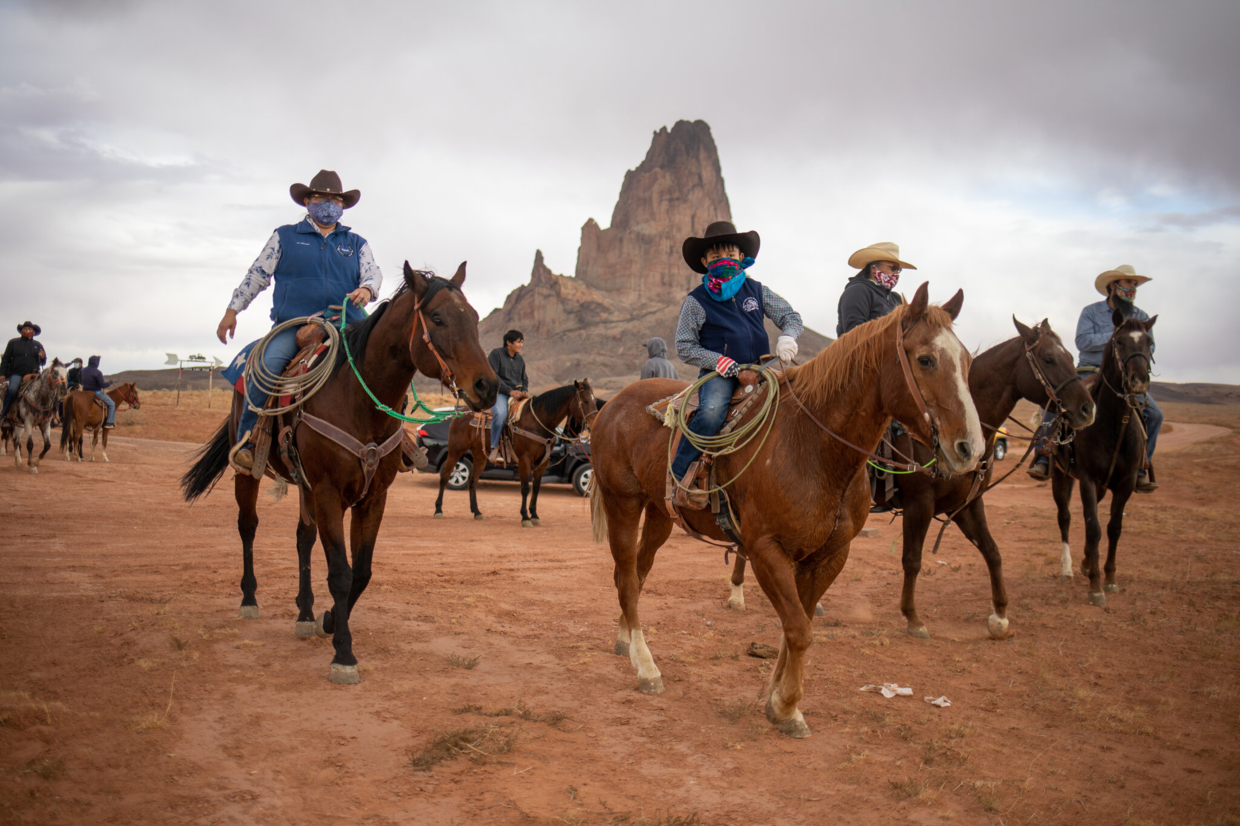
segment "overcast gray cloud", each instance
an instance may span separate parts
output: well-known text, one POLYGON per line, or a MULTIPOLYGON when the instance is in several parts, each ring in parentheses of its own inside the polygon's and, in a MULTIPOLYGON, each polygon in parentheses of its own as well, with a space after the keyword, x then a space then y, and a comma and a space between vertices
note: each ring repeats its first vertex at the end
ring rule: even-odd
MULTIPOLYGON (((653 130, 681 119, 706 119, 713 128, 736 221, 764 235, 760 277, 790 298, 813 327, 832 334, 849 252, 876 240, 897 240, 940 300, 965 287, 961 334, 972 347, 1009 337, 1013 312, 1027 322, 1046 316, 1069 337, 1098 272, 1125 262, 1154 277, 1138 301, 1159 315, 1159 367, 1165 379, 1240 382, 1240 337, 1231 316, 1239 295, 1232 272, 1240 261, 1240 114, 1233 87, 1240 74, 1240 6, 1234 3, 712 3, 241 3, 45 2, 0 5, 0 215, 11 232, 0 259, 5 324, 36 317, 53 354, 103 353, 108 369, 156 366, 165 350, 230 355, 211 336, 228 297, 274 227, 300 216, 286 189, 327 166, 364 193, 347 220, 370 241, 392 285, 401 261, 447 269, 470 259, 469 297, 484 314, 527 277, 536 247, 556 272, 572 273, 580 225, 590 216, 606 226, 625 170, 641 162, 653 130)), ((248 340, 266 330, 267 298, 242 314, 239 334, 248 340)))

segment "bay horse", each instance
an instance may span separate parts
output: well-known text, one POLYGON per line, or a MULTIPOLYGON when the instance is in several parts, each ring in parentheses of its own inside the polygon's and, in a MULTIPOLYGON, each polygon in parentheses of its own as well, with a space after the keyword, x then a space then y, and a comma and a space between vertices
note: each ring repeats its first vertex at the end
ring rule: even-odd
MULTIPOLYGON (((580 433, 597 414, 596 402, 588 378, 547 391, 532 398, 523 406, 517 417, 509 422, 512 429, 512 446, 517 458, 517 469, 521 484, 522 503, 520 511, 522 528, 541 525, 536 508, 542 477, 548 465, 557 436, 556 428, 566 420, 575 425, 575 432, 580 433)), ((485 519, 477 504, 476 487, 478 479, 486 466, 491 430, 473 425, 473 414, 453 419, 450 424, 447 454, 441 466, 439 493, 435 503, 434 518, 443 518, 442 507, 444 492, 453 469, 463 454, 470 452, 473 458, 469 480, 470 507, 476 521, 485 519)))
MULTIPOLYGON (((782 644, 766 690, 766 716, 783 734, 800 739, 811 734, 799 708, 805 653, 812 640, 811 625, 814 606, 842 569, 852 540, 865 523, 871 505, 864 466, 892 417, 904 423, 916 439, 935 446, 938 461, 952 472, 965 473, 977 466, 984 448, 981 426, 965 382, 971 357, 951 329, 964 299, 961 291, 940 308, 928 304, 928 285, 922 284, 911 301, 886 316, 854 328, 804 365, 787 369, 777 386, 779 405, 768 436, 716 460, 720 479, 731 479, 753 461, 727 489, 743 546, 759 584, 781 618, 782 644)), ((664 685, 643 635, 637 604, 657 551, 669 537, 674 522, 665 508, 670 434, 645 408, 686 388, 686 383, 658 378, 632 383, 604 405, 593 428, 591 514, 595 542, 609 542, 614 562, 614 579, 622 611, 614 651, 630 657, 642 693, 661 693, 664 685)), ((710 511, 684 511, 682 517, 697 533, 726 542, 710 511)))
POLYGON ((1105 568, 1105 592, 1118 592, 1115 576, 1117 547, 1122 530, 1124 509, 1136 486, 1138 472, 1146 462, 1146 439, 1137 396, 1148 392, 1152 360, 1152 330, 1158 315, 1145 321, 1123 317, 1116 309, 1112 318, 1116 330, 1103 353, 1103 366, 1089 387, 1098 411, 1092 424, 1077 431, 1071 446, 1061 446, 1051 464, 1053 493, 1061 536, 1061 579, 1071 579, 1073 574, 1069 538, 1071 518, 1069 506, 1075 478, 1079 483, 1086 533, 1085 553, 1081 565, 1082 575, 1089 578, 1089 602, 1104 608, 1106 601, 1099 564, 1100 524, 1097 505, 1109 490, 1112 494, 1110 517, 1107 527, 1108 553, 1105 568))
MULTIPOLYGON (((902 563, 904 578, 900 604, 910 637, 929 638, 930 634, 915 608, 915 591, 928 530, 937 514, 945 514, 981 553, 989 572, 993 609, 986 624, 992 638, 1001 638, 1008 632, 1008 600, 1002 572, 1002 557, 987 524, 983 494, 994 478, 993 437, 988 439, 983 461, 973 474, 931 477, 920 473, 897 473, 894 477, 902 497, 902 563)), ((994 435, 1022 398, 1044 407, 1057 406, 1071 428, 1087 427, 1094 419, 1094 404, 1075 368, 1073 358, 1045 319, 1032 329, 1013 317, 1018 336, 1003 342, 974 357, 968 376, 969 390, 984 430, 994 435)), ((743 609, 744 558, 738 555, 733 568, 730 608, 743 609)), ((905 436, 896 439, 895 448, 924 465, 933 458, 929 449, 905 436)))
POLYGON ((28 470, 29 474, 37 474, 39 465, 51 447, 51 421, 67 389, 67 369, 57 358, 28 384, 10 408, 7 419, 0 424, 0 439, 6 448, 11 444, 16 468, 21 468, 21 444, 25 441, 28 470), (41 431, 43 439, 43 448, 36 460, 33 451, 33 438, 36 430, 41 431))
MULTIPOLYGON (((63 409, 62 432, 59 447, 68 462, 75 454, 80 461, 84 461, 83 436, 88 429, 93 434, 91 462, 95 462, 95 450, 102 436, 102 454, 104 462, 110 462, 106 454, 109 430, 102 427, 106 416, 106 409, 94 392, 76 389, 66 394, 63 409)), ((106 391, 106 395, 117 405, 117 413, 121 412, 120 403, 125 402, 127 409, 140 409, 140 400, 136 384, 130 382, 106 391)))
MULTIPOLYGON (((403 425, 374 404, 358 378, 359 373, 375 397, 390 409, 400 410, 416 371, 445 383, 474 411, 492 406, 499 383, 479 343, 477 313, 460 290, 466 276, 463 262, 451 280, 413 270, 406 261, 402 285, 364 321, 346 327, 331 377, 298 411, 279 417, 289 461, 273 448, 268 466, 281 478, 298 485, 302 513, 295 535, 300 572, 296 634, 332 636, 335 653, 329 674, 331 682, 351 684, 359 681, 349 624, 351 611, 371 579, 373 554, 389 487, 400 468, 403 425), (313 611, 314 596, 310 581, 310 557, 317 530, 325 551, 332 607, 315 618, 313 611), (344 518, 347 509, 352 516, 349 532, 352 561, 346 548, 344 518), (357 372, 347 363, 346 342, 357 372)), ((258 522, 256 507, 260 480, 239 471, 233 479, 243 557, 241 618, 258 618, 257 582, 253 570, 253 544, 258 522)), ((210 490, 226 469, 244 396, 234 393, 233 410, 181 481, 184 498, 191 503, 210 490)))

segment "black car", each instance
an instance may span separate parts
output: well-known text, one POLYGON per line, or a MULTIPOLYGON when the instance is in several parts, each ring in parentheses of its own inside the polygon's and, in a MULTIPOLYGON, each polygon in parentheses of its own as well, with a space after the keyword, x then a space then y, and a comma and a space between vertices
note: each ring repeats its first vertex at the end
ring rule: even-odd
MULTIPOLYGON (((589 441, 573 442, 557 441, 551 449, 551 457, 541 483, 570 483, 578 494, 586 496, 592 473, 589 441)), ((421 472, 438 474, 447 455, 450 420, 421 426, 417 432, 417 442, 427 450, 428 466, 421 472)), ((447 487, 453 490, 467 489, 473 462, 471 450, 460 458, 448 477, 447 487)), ((481 475, 481 479, 503 481, 519 481, 516 466, 504 467, 488 463, 481 475)))

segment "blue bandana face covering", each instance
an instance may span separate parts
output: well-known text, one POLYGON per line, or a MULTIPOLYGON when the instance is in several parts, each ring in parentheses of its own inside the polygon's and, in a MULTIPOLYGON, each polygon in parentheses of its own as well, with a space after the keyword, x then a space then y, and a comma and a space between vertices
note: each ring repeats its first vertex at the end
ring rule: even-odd
POLYGON ((707 266, 707 273, 703 275, 703 283, 706 287, 707 293, 713 300, 721 302, 727 301, 734 297, 746 279, 745 270, 754 264, 754 258, 745 257, 743 261, 727 258, 718 259, 707 266))
POLYGON ((322 226, 332 226, 338 222, 343 213, 343 206, 332 200, 325 200, 320 202, 310 202, 307 206, 308 212, 315 221, 322 226))

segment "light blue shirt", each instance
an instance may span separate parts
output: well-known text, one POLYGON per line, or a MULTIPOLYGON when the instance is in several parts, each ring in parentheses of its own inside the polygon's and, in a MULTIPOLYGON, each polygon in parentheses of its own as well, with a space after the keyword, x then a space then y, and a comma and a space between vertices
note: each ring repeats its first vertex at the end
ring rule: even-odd
MULTIPOLYGON (((1079 352, 1078 366, 1102 367, 1104 351, 1116 328, 1112 322, 1113 310, 1104 300, 1087 306, 1082 310, 1076 331, 1075 344, 1079 352)), ((1134 305, 1131 316, 1143 321, 1149 318, 1148 314, 1134 305)), ((1151 353, 1155 350, 1151 341, 1151 353)))

